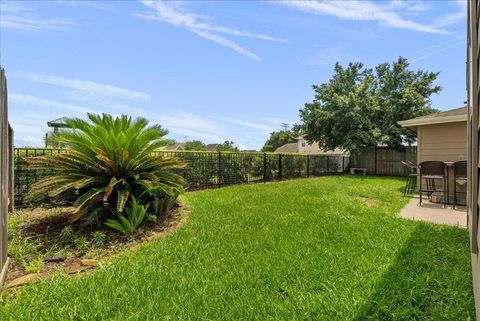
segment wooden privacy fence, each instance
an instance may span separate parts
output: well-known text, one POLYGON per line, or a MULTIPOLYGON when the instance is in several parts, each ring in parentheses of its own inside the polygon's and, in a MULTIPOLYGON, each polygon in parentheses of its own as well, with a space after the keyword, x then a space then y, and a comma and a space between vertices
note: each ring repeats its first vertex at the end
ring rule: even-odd
MULTIPOLYGON (((186 160, 188 164, 186 168, 177 171, 187 180, 190 189, 198 189, 246 183, 277 181, 288 179, 319 176, 344 172, 349 166, 349 157, 344 156, 324 155, 283 154, 271 153, 211 152, 166 151, 157 151, 156 154, 181 158, 186 160)), ((20 205, 25 204, 25 197, 33 183, 39 179, 54 173, 55 168, 39 169, 28 168, 27 158, 62 152, 62 149, 33 148, 15 148, 15 204, 20 205)))
POLYGON ((7 89, 5 74, 4 69, 0 67, 0 153, 1 157, 0 162, 0 285, 3 283, 8 266, 8 254, 7 243, 8 237, 7 233, 8 213, 13 206, 13 164, 12 160, 13 150, 13 132, 8 122, 7 89))
POLYGON ((399 176, 406 176, 409 172, 408 168, 402 164, 402 161, 409 161, 416 164, 417 160, 416 156, 417 150, 416 146, 408 146, 401 150, 385 147, 370 147, 364 148, 361 152, 351 155, 351 167, 363 168, 367 168, 367 174, 376 175, 399 176))

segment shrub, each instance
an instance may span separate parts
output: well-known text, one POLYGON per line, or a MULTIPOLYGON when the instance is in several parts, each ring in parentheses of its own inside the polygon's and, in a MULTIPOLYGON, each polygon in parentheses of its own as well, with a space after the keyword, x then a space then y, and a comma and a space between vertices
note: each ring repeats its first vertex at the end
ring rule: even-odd
POLYGON ((33 260, 28 262, 24 262, 23 266, 26 273, 38 273, 42 271, 44 265, 41 257, 37 257, 37 258, 33 260))
POLYGON ((85 249, 88 245, 88 241, 87 240, 84 236, 81 236, 74 239, 73 243, 75 246, 76 250, 81 251, 85 249))
POLYGON ((136 231, 141 224, 144 220, 146 215, 146 208, 142 205, 138 205, 134 197, 133 199, 131 208, 125 208, 126 216, 124 216, 120 213, 117 213, 117 219, 108 219, 105 224, 113 229, 117 230, 125 235, 129 235, 136 231))
POLYGON ((88 224, 103 222, 109 219, 118 219, 134 198, 141 204, 146 205, 163 200, 175 199, 184 189, 185 183, 182 177, 171 170, 184 167, 186 163, 180 159, 156 155, 153 152, 167 143, 161 139, 168 133, 158 125, 148 126, 148 121, 143 118, 134 119, 124 115, 115 118, 106 114, 100 115, 88 114, 88 120, 76 119, 67 119, 66 122, 73 130, 61 132, 54 140, 67 147, 66 152, 29 159, 31 168, 55 168, 55 173, 36 182, 28 194, 28 201, 41 202, 47 197, 51 199, 64 200, 74 199, 75 212, 70 218, 70 223, 81 218, 88 224))
POLYGON ((91 241, 92 245, 96 247, 100 247, 103 246, 106 240, 106 234, 102 231, 95 231, 91 233, 91 241))
POLYGON ((75 238, 74 232, 72 227, 68 225, 64 227, 63 227, 59 234, 59 239, 62 244, 68 244, 73 242, 75 238))

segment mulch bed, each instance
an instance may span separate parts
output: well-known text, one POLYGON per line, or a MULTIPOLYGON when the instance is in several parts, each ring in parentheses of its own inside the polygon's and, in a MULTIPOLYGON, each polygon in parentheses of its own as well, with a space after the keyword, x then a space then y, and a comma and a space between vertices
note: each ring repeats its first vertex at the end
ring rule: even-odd
MULTIPOLYGON (((155 239, 161 238, 177 229, 184 224, 191 209, 187 204, 180 202, 166 215, 154 223, 145 224, 134 236, 127 237, 117 232, 102 226, 94 229, 79 223, 70 224, 67 221, 72 208, 65 208, 57 215, 45 217, 42 213, 44 209, 36 209, 22 210, 21 215, 27 215, 22 227, 23 237, 41 237, 47 233, 53 238, 57 237, 65 226, 69 225, 73 228, 76 237, 90 238, 92 231, 100 230, 106 234, 106 241, 103 247, 97 250, 100 254, 94 259, 87 256, 88 249, 78 252, 72 257, 54 257, 45 255, 43 259, 44 263, 42 271, 38 273, 26 273, 19 262, 10 259, 9 267, 5 282, 6 288, 12 288, 50 277, 54 272, 62 270, 67 274, 76 274, 94 269, 104 261, 114 256, 129 251, 134 251, 138 249, 145 243, 155 239)), ((38 250, 47 252, 48 244, 41 244, 38 250)))

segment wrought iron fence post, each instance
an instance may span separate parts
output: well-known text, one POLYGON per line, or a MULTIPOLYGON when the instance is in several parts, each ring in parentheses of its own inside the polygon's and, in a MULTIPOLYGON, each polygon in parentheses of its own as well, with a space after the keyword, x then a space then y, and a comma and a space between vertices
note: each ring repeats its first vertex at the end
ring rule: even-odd
POLYGON ((279 181, 283 180, 282 179, 282 154, 279 154, 278 165, 279 181))
POLYGON ((218 186, 221 186, 221 151, 218 152, 217 167, 217 177, 218 183, 217 181, 218 186))
POLYGON ((307 178, 310 177, 310 159, 309 155, 306 155, 306 174, 307 178))
POLYGON ((345 156, 342 156, 342 172, 341 170, 342 173, 345 172, 345 156))
POLYGON ((266 183, 267 177, 266 178, 267 174, 267 155, 265 152, 263 155, 263 182, 266 183))
POLYGON ((327 160, 326 158, 326 164, 327 162, 326 166, 326 170, 327 174, 330 172, 329 167, 329 156, 326 156, 327 160))

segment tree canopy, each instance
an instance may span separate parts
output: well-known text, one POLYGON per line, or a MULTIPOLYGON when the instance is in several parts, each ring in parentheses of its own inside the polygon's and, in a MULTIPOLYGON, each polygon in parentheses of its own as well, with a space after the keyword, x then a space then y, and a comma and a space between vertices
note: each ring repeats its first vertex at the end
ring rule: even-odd
POLYGON ((351 63, 345 68, 338 63, 334 66, 334 74, 328 83, 313 86, 314 98, 312 102, 305 104, 304 108, 300 110, 302 132, 307 140, 319 142, 320 147, 327 150, 338 148, 354 152, 366 146, 386 145, 395 148, 399 148, 406 143, 411 145, 415 140, 415 135, 397 124, 396 122, 428 114, 435 111, 431 106, 430 95, 440 91, 441 87, 433 84, 439 73, 419 70, 415 71, 409 70, 409 64, 407 59, 400 57, 396 62, 379 64, 374 69, 364 68, 363 63, 351 63))
POLYGON ((185 150, 194 151, 207 151, 206 144, 201 141, 197 140, 191 140, 193 141, 189 141, 185 142, 185 150))
POLYGON ((218 151, 234 152, 238 152, 239 150, 238 148, 233 141, 229 141, 227 140, 217 146, 216 149, 218 151))
POLYGON ((261 152, 273 152, 279 147, 289 143, 293 143, 297 141, 298 136, 300 135, 298 126, 293 126, 293 128, 289 130, 288 126, 282 126, 282 130, 270 133, 270 136, 262 148, 261 152))

